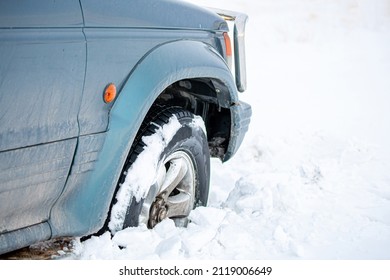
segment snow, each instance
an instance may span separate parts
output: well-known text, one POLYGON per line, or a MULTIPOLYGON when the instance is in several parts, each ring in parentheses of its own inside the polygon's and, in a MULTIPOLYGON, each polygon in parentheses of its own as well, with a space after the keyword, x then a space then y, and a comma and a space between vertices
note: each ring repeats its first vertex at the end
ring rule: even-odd
POLYGON ((176 116, 172 116, 166 125, 160 126, 156 124, 158 128, 155 134, 148 136, 143 136, 142 140, 145 145, 143 152, 138 157, 136 161, 132 164, 127 172, 125 180, 121 185, 116 196, 116 202, 112 208, 109 226, 110 231, 114 233, 123 228, 127 208, 131 203, 131 198, 134 197, 138 202, 148 194, 149 187, 156 183, 158 174, 157 173, 159 160, 163 151, 179 129, 182 126, 176 116), (156 170, 155 174, 151 173, 154 170, 156 170))
POLYGON ((390 259, 390 121, 390 0, 263 0, 259 1, 241 0, 193 0, 192 2, 207 6, 242 11, 249 15, 246 43, 247 49, 248 90, 239 96, 253 106, 253 116, 248 134, 236 156, 225 164, 212 159, 212 178, 209 206, 196 208, 190 215, 191 222, 187 228, 176 228, 171 220, 164 221, 151 230, 143 226, 118 231, 112 238, 109 232, 82 242, 75 241, 73 253, 66 257, 76 259, 390 259))
POLYGON ((190 125, 192 128, 197 129, 202 129, 203 133, 207 136, 207 130, 205 126, 204 120, 200 116, 194 115, 194 117, 192 123, 190 125))

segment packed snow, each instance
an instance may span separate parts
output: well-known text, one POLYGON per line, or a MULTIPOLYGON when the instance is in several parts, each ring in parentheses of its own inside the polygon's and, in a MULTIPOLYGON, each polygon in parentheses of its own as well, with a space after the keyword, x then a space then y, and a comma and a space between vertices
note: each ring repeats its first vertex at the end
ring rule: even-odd
POLYGON ((112 236, 109 232, 82 242, 76 239, 73 251, 66 257, 73 259, 390 259, 390 0, 192 0, 196 4, 244 12, 250 15, 246 33, 248 88, 240 97, 253 106, 253 116, 247 137, 235 157, 225 164, 212 159, 212 176, 209 206, 196 208, 190 215, 190 223, 187 228, 177 228, 171 220, 164 221, 151 230, 143 226, 121 230, 112 236))

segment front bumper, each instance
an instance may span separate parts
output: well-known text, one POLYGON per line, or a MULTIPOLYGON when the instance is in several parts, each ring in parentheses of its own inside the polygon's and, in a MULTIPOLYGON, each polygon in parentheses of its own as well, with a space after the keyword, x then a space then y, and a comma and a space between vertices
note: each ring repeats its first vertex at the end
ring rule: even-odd
POLYGON ((252 110, 250 105, 244 102, 240 102, 235 104, 231 107, 231 119, 232 119, 230 140, 227 151, 223 159, 224 162, 231 158, 235 154, 239 148, 249 127, 251 115, 252 115, 252 110))

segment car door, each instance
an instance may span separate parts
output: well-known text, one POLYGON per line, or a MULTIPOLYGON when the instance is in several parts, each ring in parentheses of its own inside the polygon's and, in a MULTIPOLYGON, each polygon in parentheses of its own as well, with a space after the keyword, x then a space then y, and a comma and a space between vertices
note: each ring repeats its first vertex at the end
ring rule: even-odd
POLYGON ((83 21, 79 0, 42 0, 38 1, 20 0, 0 0, 0 233, 7 232, 39 223, 47 220, 51 207, 64 187, 73 158, 79 132, 78 113, 82 96, 86 64, 86 45, 82 29, 83 21))

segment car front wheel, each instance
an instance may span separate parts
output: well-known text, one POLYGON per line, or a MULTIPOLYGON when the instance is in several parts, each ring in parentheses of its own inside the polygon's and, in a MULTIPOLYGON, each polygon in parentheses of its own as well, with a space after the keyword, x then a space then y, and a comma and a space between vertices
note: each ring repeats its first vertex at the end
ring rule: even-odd
POLYGON ((116 198, 111 210, 109 226, 110 230, 114 232, 130 226, 136 226, 144 224, 151 228, 166 218, 172 219, 177 226, 186 226, 190 212, 195 206, 206 205, 209 191, 210 171, 210 157, 205 127, 202 118, 180 108, 173 107, 162 109, 149 115, 143 123, 132 147, 121 178, 116 198))

